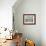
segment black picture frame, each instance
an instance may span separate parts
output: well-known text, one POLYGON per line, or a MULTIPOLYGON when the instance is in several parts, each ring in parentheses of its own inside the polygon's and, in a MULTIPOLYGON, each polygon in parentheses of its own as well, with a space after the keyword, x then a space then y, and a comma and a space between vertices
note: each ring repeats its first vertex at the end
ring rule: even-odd
POLYGON ((26 25, 35 25, 36 23, 36 14, 23 14, 23 24, 26 25))

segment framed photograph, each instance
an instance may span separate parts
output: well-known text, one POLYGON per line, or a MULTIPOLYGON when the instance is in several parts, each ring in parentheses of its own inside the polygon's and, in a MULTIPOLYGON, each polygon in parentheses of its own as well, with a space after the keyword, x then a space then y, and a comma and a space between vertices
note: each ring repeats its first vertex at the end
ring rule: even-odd
POLYGON ((23 24, 26 25, 35 25, 36 23, 36 14, 23 14, 23 24))

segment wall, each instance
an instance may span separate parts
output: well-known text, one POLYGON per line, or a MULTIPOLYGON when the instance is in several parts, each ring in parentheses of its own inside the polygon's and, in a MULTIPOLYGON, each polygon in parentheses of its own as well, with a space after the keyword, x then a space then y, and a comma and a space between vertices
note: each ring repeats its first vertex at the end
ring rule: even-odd
MULTIPOLYGON (((41 32, 40 27, 41 29, 40 24, 40 18, 41 12, 40 14, 41 10, 41 1, 39 0, 23 0, 23 3, 22 1, 18 7, 14 7, 16 8, 14 10, 13 8, 14 14, 15 23, 14 21, 15 25, 15 30, 18 30, 18 32, 22 32, 23 33, 23 37, 29 39, 34 40, 36 44, 36 46, 41 46, 41 33, 40 35, 41 32), (23 22, 23 14, 26 14, 24 13, 31 14, 36 14, 36 25, 24 25, 23 22)), ((14 4, 14 6, 15 6, 15 5, 14 4)))
POLYGON ((10 29, 12 29, 12 8, 13 4, 17 1, 15 0, 0 0, 0 27, 6 27, 10 29))
POLYGON ((42 46, 46 46, 46 0, 42 0, 41 3, 41 22, 40 20, 41 26, 41 36, 42 46))

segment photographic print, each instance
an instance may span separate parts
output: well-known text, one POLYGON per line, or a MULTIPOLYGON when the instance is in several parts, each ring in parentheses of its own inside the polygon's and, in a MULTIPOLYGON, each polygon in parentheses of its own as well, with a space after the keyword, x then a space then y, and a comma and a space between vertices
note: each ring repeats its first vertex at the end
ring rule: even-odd
POLYGON ((24 14, 23 17, 23 24, 26 25, 32 25, 36 24, 36 14, 24 14))

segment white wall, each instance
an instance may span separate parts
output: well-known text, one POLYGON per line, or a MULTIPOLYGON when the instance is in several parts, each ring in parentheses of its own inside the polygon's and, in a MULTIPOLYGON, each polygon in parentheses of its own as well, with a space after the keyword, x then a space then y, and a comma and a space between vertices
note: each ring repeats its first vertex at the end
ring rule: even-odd
POLYGON ((41 5, 41 37, 42 39, 41 38, 42 42, 42 46, 46 46, 46 0, 42 0, 41 5))
POLYGON ((17 0, 0 0, 0 27, 6 27, 10 29, 12 28, 12 7, 16 1, 17 0))
MULTIPOLYGON (((16 17, 14 19, 15 19, 15 29, 18 30, 18 32, 22 32, 23 33, 23 36, 25 38, 27 37, 28 39, 31 39, 34 40, 36 44, 36 46, 41 46, 41 30, 40 30, 40 15, 42 14, 40 13, 41 12, 41 1, 40 0, 23 0, 23 2, 22 3, 20 3, 20 5, 17 8, 15 7, 15 9, 14 9, 14 16, 16 17), (27 13, 27 14, 36 14, 36 25, 25 25, 23 24, 23 14, 27 13)), ((15 6, 15 5, 14 5, 15 6)))

